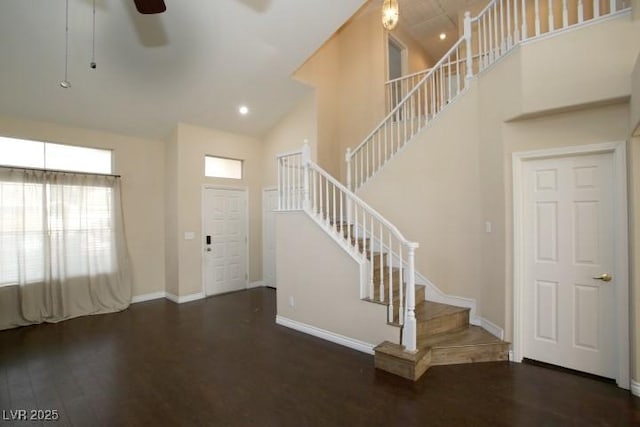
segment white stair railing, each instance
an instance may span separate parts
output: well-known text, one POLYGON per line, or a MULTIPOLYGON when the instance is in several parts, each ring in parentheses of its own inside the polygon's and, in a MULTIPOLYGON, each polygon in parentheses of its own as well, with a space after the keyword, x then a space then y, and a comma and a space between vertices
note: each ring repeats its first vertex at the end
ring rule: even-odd
POLYGON ((423 128, 443 109, 459 95, 465 86, 465 80, 470 62, 464 55, 466 39, 463 37, 455 43, 445 56, 427 73, 420 80, 397 104, 375 129, 367 136, 363 142, 352 151, 348 149, 346 154, 347 168, 347 184, 350 189, 357 189, 380 169, 415 135, 423 128))
POLYGON ((446 106, 459 96, 469 80, 489 67, 521 42, 572 28, 594 20, 629 11, 629 0, 493 0, 474 18, 466 11, 464 21, 464 34, 433 68, 386 82, 386 104, 390 112, 370 134, 353 150, 348 147, 345 158, 347 163, 347 186, 355 191, 392 159, 399 150, 434 119, 446 106))
POLYGON ((302 210, 304 197, 303 193, 304 189, 304 181, 303 155, 302 151, 292 151, 294 152, 285 153, 277 156, 278 199, 278 209, 283 211, 302 210))
POLYGON ((278 185, 281 211, 304 210, 308 214, 349 251, 363 261, 367 261, 368 274, 361 293, 365 299, 387 304, 388 308, 387 322, 403 325, 402 343, 407 351, 416 351, 415 286, 415 251, 419 245, 406 239, 395 226, 310 159, 308 144, 302 150, 278 156, 278 185))
POLYGON ((407 94, 420 82, 431 69, 430 68, 394 79, 389 80, 385 83, 386 103, 386 111, 390 111, 394 109, 407 94))

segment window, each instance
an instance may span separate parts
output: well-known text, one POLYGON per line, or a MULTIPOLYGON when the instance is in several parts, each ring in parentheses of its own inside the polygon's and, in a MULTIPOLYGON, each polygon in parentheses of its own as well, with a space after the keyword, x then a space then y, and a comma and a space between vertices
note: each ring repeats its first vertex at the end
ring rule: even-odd
POLYGON ((81 174, 13 170, 0 167, 0 286, 42 282, 49 276, 54 277, 57 271, 62 271, 65 277, 78 277, 109 273, 115 270, 114 215, 115 217, 114 189, 116 184, 113 177, 82 174, 86 172, 97 174, 110 174, 112 169, 112 151, 0 137, 0 165, 12 167, 73 171, 81 174))
POLYGON ((205 176, 209 177, 218 178, 242 179, 243 173, 243 161, 241 160, 210 156, 205 156, 205 176))
POLYGON ((112 154, 111 150, 98 149, 45 142, 34 141, 3 137, 0 137, 0 165, 43 169, 47 169, 104 174, 112 174, 112 154))

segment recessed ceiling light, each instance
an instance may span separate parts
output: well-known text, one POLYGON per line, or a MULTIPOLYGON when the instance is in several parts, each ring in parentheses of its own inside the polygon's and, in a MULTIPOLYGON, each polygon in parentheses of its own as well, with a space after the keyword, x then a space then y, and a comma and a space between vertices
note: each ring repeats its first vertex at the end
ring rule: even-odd
POLYGON ((446 39, 446 35, 444 32, 440 34, 439 37, 441 40, 445 40, 446 39))
POLYGON ((241 115, 247 115, 249 112, 249 108, 247 106, 243 105, 241 106, 240 106, 238 110, 241 115))

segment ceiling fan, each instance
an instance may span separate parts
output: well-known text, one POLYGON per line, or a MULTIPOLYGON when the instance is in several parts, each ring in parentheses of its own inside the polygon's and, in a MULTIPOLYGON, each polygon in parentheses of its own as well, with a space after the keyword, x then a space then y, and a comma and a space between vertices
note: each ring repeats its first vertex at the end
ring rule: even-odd
POLYGON ((139 13, 144 14, 156 14, 161 13, 166 11, 166 7, 163 0, 133 0, 139 13))

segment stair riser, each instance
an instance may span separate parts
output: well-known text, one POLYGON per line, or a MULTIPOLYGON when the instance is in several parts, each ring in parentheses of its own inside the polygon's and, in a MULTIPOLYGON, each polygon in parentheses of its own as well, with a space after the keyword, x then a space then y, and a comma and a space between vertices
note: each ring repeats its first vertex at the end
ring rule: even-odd
MULTIPOLYGON (((415 302, 416 306, 425 300, 425 286, 416 286, 416 293, 415 302)), ((397 315, 397 310, 399 306, 400 299, 398 291, 394 291, 394 296, 393 300, 394 310, 397 315)), ((388 288, 385 288, 385 301, 380 302, 388 302, 388 288)), ((374 300, 379 301, 378 297, 379 293, 374 289, 374 300)))
POLYGON ((431 365, 446 365, 498 361, 508 361, 509 347, 507 342, 502 344, 496 344, 476 346, 453 347, 440 349, 435 347, 431 351, 431 365))
POLYGON ((469 326, 469 312, 467 311, 460 312, 442 316, 424 321, 418 319, 417 332, 418 341, 423 338, 447 332, 458 330, 469 326))
POLYGON ((416 363, 398 358, 393 356, 378 352, 376 352, 374 358, 375 368, 382 370, 412 381, 416 381, 424 374, 431 364, 431 357, 429 352, 420 360, 416 363))

